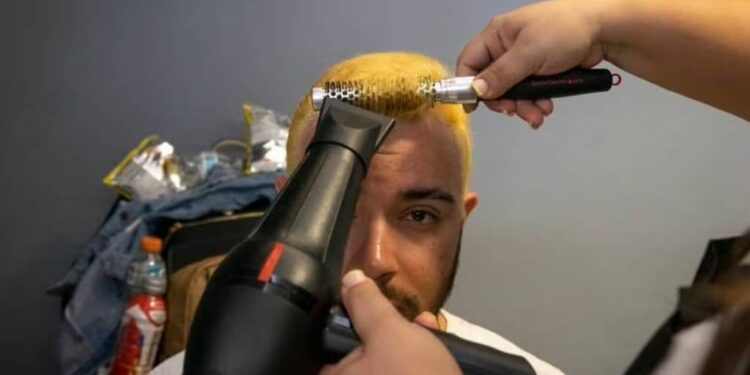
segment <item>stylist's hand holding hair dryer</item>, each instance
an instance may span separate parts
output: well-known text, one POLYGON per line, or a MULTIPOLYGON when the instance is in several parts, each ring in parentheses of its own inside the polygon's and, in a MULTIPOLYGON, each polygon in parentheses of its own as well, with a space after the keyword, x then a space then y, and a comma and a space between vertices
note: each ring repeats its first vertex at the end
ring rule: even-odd
POLYGON ((411 375, 447 375, 462 374, 456 362, 442 343, 424 327, 416 323, 407 321, 394 307, 390 301, 381 293, 377 285, 360 270, 352 270, 345 275, 342 282, 342 299, 357 333, 363 343, 335 365, 327 366, 319 373, 323 375, 368 374, 411 375))
MULTIPOLYGON (((628 72, 675 92, 697 100, 750 121, 750 11, 750 1, 742 0, 595 0, 558 0, 534 4, 493 18, 487 26, 465 46, 458 59, 456 76, 478 75, 473 86, 481 98, 496 98, 529 75, 551 75, 579 66, 591 67, 605 60, 628 72)), ((496 100, 483 102, 493 111, 517 115, 537 129, 553 108, 551 100, 527 101, 496 100)))

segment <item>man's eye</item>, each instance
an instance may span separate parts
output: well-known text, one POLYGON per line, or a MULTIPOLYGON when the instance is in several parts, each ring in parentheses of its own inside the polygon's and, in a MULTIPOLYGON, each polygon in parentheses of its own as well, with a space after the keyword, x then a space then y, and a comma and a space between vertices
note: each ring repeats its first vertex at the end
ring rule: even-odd
POLYGON ((423 210, 416 210, 408 213, 406 217, 407 220, 412 221, 419 224, 428 224, 433 223, 436 219, 435 215, 427 211, 423 210))

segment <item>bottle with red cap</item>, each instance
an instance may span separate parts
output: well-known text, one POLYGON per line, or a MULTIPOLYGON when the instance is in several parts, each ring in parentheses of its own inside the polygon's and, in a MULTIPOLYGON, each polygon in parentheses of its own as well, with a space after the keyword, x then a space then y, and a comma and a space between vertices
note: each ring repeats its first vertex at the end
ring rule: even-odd
POLYGON ((146 236, 141 241, 141 249, 145 256, 135 261, 131 266, 128 276, 127 283, 131 293, 131 297, 124 313, 116 346, 113 362, 110 369, 109 375, 136 375, 147 374, 153 366, 166 320, 166 306, 164 296, 166 292, 166 270, 164 262, 161 256, 162 242, 158 237, 146 236))

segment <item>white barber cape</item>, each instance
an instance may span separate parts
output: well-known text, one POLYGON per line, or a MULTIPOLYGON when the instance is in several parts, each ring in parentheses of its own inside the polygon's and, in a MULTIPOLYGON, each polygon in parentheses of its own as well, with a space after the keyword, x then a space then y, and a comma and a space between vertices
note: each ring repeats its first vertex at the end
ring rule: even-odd
MULTIPOLYGON (((470 323, 444 310, 440 310, 447 322, 447 332, 460 337, 463 339, 487 346, 507 353, 524 357, 529 363, 538 375, 563 375, 562 371, 546 362, 527 352, 503 337, 479 326, 470 323)), ((150 372, 149 375, 181 375, 183 371, 184 350, 166 360, 150 372)))

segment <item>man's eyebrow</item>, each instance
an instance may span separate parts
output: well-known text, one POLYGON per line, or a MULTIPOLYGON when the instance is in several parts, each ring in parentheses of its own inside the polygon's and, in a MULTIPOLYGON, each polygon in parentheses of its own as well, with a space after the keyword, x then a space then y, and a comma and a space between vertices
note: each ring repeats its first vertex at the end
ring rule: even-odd
POLYGON ((427 188, 414 188, 401 191, 400 196, 405 200, 409 201, 413 201, 427 199, 438 200, 446 202, 451 204, 457 202, 454 196, 448 192, 439 188, 433 187, 429 187, 427 188))

